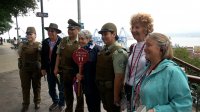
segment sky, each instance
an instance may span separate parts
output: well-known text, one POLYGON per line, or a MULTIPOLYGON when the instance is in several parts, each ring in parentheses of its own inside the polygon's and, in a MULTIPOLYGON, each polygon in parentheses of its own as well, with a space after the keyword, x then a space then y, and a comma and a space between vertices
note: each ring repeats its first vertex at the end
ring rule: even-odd
MULTIPOLYGON (((118 34, 123 26, 128 36, 131 36, 130 31, 130 20, 131 16, 140 12, 147 13, 151 15, 154 20, 154 32, 158 32, 166 34, 171 33, 183 33, 196 32, 200 32, 200 6, 199 8, 200 0, 81 0, 81 22, 84 23, 84 28, 88 30, 93 34, 95 31, 95 29, 100 30, 103 24, 108 23, 106 22, 111 22, 115 23, 118 29, 118 34)), ((44 19, 44 26, 47 27, 50 23, 54 23, 58 24, 59 29, 64 33, 61 36, 67 35, 67 26, 68 26, 67 22, 70 18, 78 22, 77 0, 43 0, 43 8, 44 12, 48 13, 48 17, 44 19)), ((35 26, 37 33, 37 40, 41 42, 42 36, 41 38, 42 33, 41 22, 41 18, 35 16, 36 12, 40 12, 40 2, 36 2, 38 3, 38 9, 34 11, 30 11, 26 16, 18 16, 18 22, 20 29, 18 34, 25 38, 25 31, 28 26, 35 26)), ((14 17, 13 19, 14 23, 12 24, 13 28, 9 32, 11 38, 16 37, 17 33, 15 29, 16 27, 16 22, 14 17)), ((0 35, 4 38, 8 38, 8 33, 3 34, 5 35, 0 35)), ((48 38, 47 33, 45 30, 45 38, 48 38)))

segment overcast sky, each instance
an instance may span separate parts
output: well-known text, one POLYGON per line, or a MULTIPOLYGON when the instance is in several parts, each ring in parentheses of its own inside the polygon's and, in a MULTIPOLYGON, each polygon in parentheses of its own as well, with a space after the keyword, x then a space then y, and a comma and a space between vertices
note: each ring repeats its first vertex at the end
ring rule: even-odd
MULTIPOLYGON (((81 0, 81 22, 84 23, 84 27, 93 33, 97 27, 98 31, 104 23, 111 22, 115 23, 119 31, 121 27, 124 27, 127 33, 130 34, 130 24, 129 24, 131 16, 139 12, 143 12, 151 14, 154 20, 154 31, 164 33, 177 33, 184 32, 182 33, 193 32, 200 32, 200 5, 199 7, 200 1, 198 0, 81 0)), ((67 34, 67 29, 68 23, 67 25, 67 20, 71 18, 78 22, 77 5, 77 0, 43 0, 44 6, 43 5, 44 11, 48 13, 49 17, 44 19, 44 26, 48 26, 50 22, 57 23, 59 27, 66 36, 67 34)), ((42 40, 41 33, 41 18, 35 16, 35 12, 40 12, 40 2, 36 2, 38 3, 38 9, 33 12, 31 11, 28 15, 23 17, 18 17, 18 23, 20 28, 19 33, 24 38, 26 29, 29 26, 35 26, 37 31, 37 40, 42 40)), ((16 27, 15 22, 15 18, 13 18, 14 23, 12 24, 14 28, 10 30, 10 37, 12 38, 17 35, 15 28, 16 27)), ((8 33, 4 33, 3 37, 8 37, 8 33)), ((47 34, 45 30, 45 36, 47 39, 47 34)))

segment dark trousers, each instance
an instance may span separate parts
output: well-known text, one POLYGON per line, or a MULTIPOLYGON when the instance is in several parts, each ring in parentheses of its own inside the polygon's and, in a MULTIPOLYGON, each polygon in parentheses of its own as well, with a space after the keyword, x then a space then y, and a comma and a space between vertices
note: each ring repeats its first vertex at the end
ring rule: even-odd
POLYGON ((55 103, 61 106, 64 106, 65 105, 64 98, 64 87, 62 74, 60 74, 60 82, 58 82, 58 80, 54 74, 53 72, 49 72, 49 74, 47 71, 47 78, 49 91, 49 95, 51 96, 53 103, 55 103), (56 85, 57 85, 59 93, 59 95, 57 95, 56 89, 56 85))
POLYGON ((108 112, 120 112, 120 106, 116 106, 114 103, 114 85, 113 81, 97 81, 97 85, 100 95, 100 97, 102 101, 104 109, 108 112))
POLYGON ((125 87, 125 92, 127 100, 127 112, 132 112, 132 107, 130 106, 132 106, 131 102, 132 98, 131 100, 132 92, 132 86, 131 86, 127 84, 125 84, 124 89, 125 87))
MULTIPOLYGON (((66 104, 66 107, 65 112, 73 112, 73 103, 74 99, 73 90, 74 75, 70 74, 70 72, 68 71, 63 71, 64 87, 64 92, 66 104)), ((79 97, 76 93, 77 99, 77 103, 76 107, 75 112, 82 112, 84 111, 83 107, 84 109, 84 102, 83 95, 82 93, 79 97)))
POLYGON ((40 94, 41 90, 41 75, 39 70, 30 71, 21 69, 19 72, 21 81, 22 92, 23 98, 23 106, 29 106, 30 102, 30 94, 31 84, 33 89, 34 98, 33 100, 35 104, 39 104, 41 102, 41 98, 40 94))
POLYGON ((100 98, 99 93, 94 93, 96 92, 89 94, 85 93, 86 101, 88 109, 89 112, 101 112, 100 102, 100 98))
POLYGON ((89 76, 88 77, 84 77, 84 79, 82 83, 83 85, 83 93, 84 91, 87 107, 89 112, 101 112, 101 107, 100 107, 101 105, 99 92, 96 85, 95 81, 94 80, 96 79, 90 78, 92 77, 88 78, 89 76))

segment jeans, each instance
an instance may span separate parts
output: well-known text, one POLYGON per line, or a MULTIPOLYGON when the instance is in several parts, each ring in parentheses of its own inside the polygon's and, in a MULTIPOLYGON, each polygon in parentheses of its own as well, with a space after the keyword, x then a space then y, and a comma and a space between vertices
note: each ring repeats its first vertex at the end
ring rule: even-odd
POLYGON ((60 82, 59 84, 57 77, 53 74, 55 73, 49 73, 51 72, 47 73, 47 78, 49 91, 49 95, 51 96, 53 103, 55 103, 61 106, 64 106, 65 105, 64 98, 64 90, 63 77, 61 73, 60 76, 60 82), (58 86, 59 95, 57 95, 56 88, 56 84, 58 85, 57 88, 58 86))

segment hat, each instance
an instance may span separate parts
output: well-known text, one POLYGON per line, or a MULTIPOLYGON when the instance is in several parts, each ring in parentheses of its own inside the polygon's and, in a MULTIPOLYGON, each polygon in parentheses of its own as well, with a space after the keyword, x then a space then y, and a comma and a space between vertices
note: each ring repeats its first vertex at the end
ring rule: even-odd
POLYGON ((78 35, 84 38, 92 38, 92 35, 90 31, 88 30, 83 30, 79 32, 78 35))
POLYGON ((35 27, 27 27, 26 34, 29 33, 35 33, 36 35, 36 32, 35 27))
POLYGON ((97 33, 102 34, 102 32, 116 32, 117 34, 117 29, 115 24, 111 23, 107 23, 103 25, 101 29, 101 30, 97 33))
POLYGON ((75 20, 69 19, 68 22, 69 25, 68 26, 69 29, 74 29, 78 27, 79 28, 81 28, 81 25, 74 21, 75 20))
POLYGON ((49 27, 44 27, 44 29, 48 30, 50 28, 56 30, 57 33, 61 33, 62 32, 59 28, 58 30, 58 25, 54 23, 50 23, 49 27))

